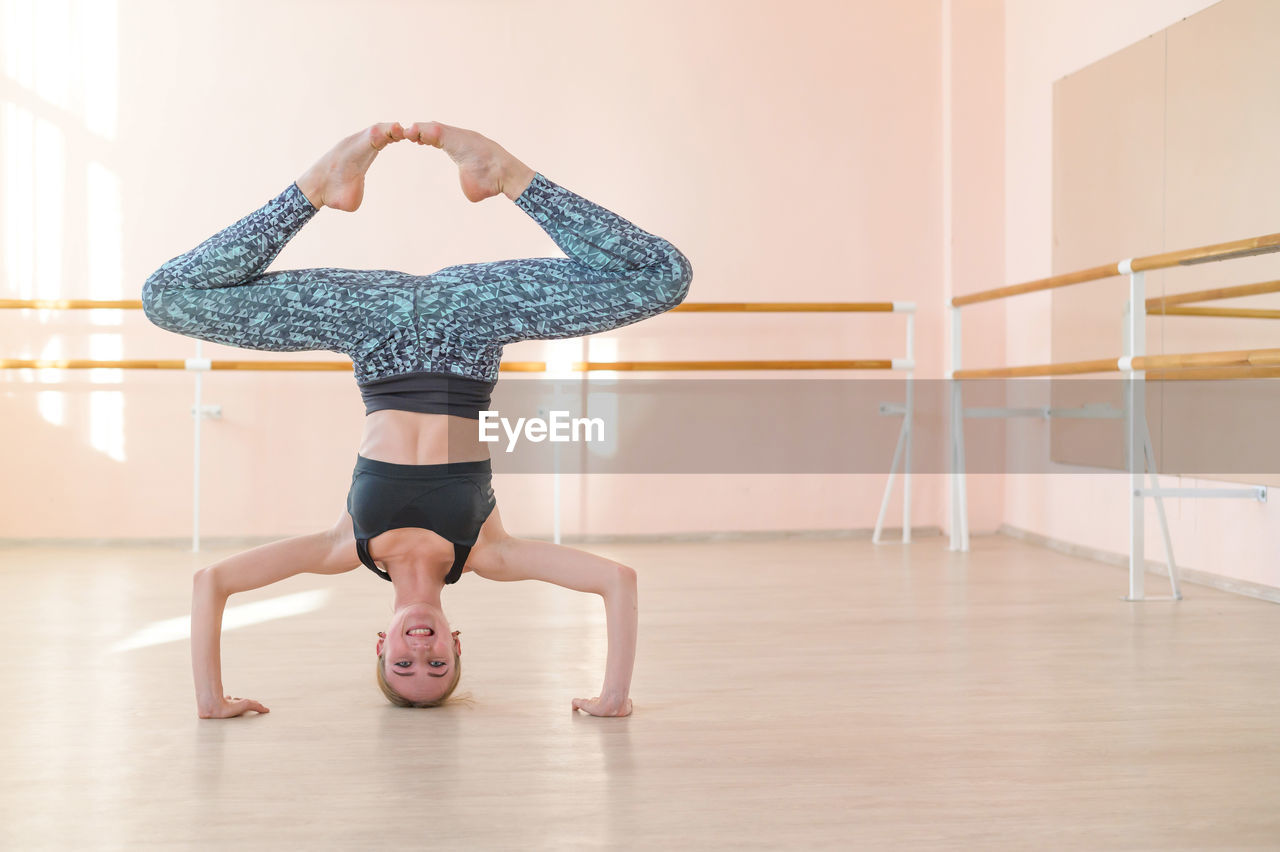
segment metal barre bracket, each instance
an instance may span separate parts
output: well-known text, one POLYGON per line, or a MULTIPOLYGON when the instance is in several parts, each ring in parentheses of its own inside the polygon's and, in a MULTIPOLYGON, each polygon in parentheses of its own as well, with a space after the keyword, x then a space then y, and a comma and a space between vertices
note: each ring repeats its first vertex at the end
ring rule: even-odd
POLYGON ((1051 416, 1051 409, 1047 406, 1043 407, 1011 408, 997 407, 983 407, 965 408, 964 417, 972 419, 990 419, 1010 417, 1029 417, 1047 419, 1051 416))
POLYGON ((1029 417, 1043 419, 1061 418, 1068 419, 1123 419, 1124 412, 1107 404, 1090 404, 1073 408, 1055 408, 1047 406, 1018 408, 984 407, 967 408, 964 413, 966 418, 981 419, 989 419, 1009 417, 1029 417))
POLYGON ((1267 503, 1268 486, 1256 486, 1247 488, 1235 489, 1160 488, 1152 488, 1138 489, 1134 490, 1134 496, 1153 497, 1225 498, 1254 499, 1261 503, 1267 503))

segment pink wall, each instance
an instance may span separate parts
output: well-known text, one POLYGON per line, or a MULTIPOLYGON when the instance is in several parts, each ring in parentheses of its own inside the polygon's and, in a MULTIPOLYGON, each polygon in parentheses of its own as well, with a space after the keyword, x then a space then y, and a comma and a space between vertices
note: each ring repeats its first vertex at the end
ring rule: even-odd
MULTIPOLYGON (((5 237, 1 297, 135 297, 148 272, 277 193, 338 138, 374 120, 438 119, 482 130, 548 176, 674 241, 695 263, 694 300, 914 300, 920 304, 916 375, 937 379, 943 372, 941 14, 938 0, 771 3, 714 2, 404 3, 357 15, 345 2, 5 3, 0 230, 5 237)), ((0 417, 7 435, 0 463, 12 475, 0 501, 0 537, 179 537, 189 532, 191 375, 102 372, 0 376, 0 417)), ((362 416, 353 382, 342 375, 209 375, 205 400, 223 405, 223 420, 206 424, 204 531, 211 535, 288 535, 331 523, 342 507, 362 416)), ((548 239, 517 209, 500 199, 472 207, 461 198, 453 169, 439 153, 400 145, 381 156, 370 175, 364 210, 353 216, 324 211, 288 246, 277 265, 393 268, 424 273, 450 264, 556 253, 548 239)), ((883 477, 638 478, 566 488, 566 533, 870 527, 883 477)), ((619 357, 885 357, 902 349, 900 318, 854 315, 833 328, 828 318, 669 317, 630 331, 617 346, 619 357)), ((966 38, 952 72, 974 86, 956 94, 954 208, 957 241, 982 240, 976 256, 961 248, 952 258, 957 285, 988 278, 996 267, 999 199, 989 197, 1000 173, 986 140, 998 140, 998 109, 989 94, 999 55, 988 4, 955 17, 966 38)), ((150 327, 141 316, 49 314, 2 315, 3 357, 186 357, 193 344, 150 327)), ((533 535, 549 530, 549 482, 538 476, 496 482, 508 526, 533 535)), ((943 487, 928 477, 917 486, 916 524, 941 523, 943 487)), ((507 358, 547 357, 541 343, 510 347, 507 358)), ((214 358, 245 353, 206 346, 214 358)))
MULTIPOLYGON (((1121 4, 1099 0, 1006 0, 1005 259, 1007 281, 1015 282, 1051 275, 1052 203, 1052 82, 1214 4, 1205 0, 1134 0, 1121 4)), ((1068 542, 1115 553, 1127 553, 1127 489, 1120 476, 1078 474, 1068 468, 1052 476, 1007 476, 1004 517, 1010 525, 1068 542)), ((1194 569, 1274 587, 1280 586, 1280 570, 1274 556, 1280 546, 1280 506, 1247 502, 1181 499, 1168 501, 1172 536, 1179 563, 1194 569)), ((1050 360, 1050 295, 1035 294, 1006 302, 1008 330, 1005 364, 1036 363, 1050 360)), ((1157 558, 1162 552, 1157 525, 1147 523, 1147 555, 1157 558)), ((1164 484, 1192 487, 1204 482, 1167 477, 1164 484)))

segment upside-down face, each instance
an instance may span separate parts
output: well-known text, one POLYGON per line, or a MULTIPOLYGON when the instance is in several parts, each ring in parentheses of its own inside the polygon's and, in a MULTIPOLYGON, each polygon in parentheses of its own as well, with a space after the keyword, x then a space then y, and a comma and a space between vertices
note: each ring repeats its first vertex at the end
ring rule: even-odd
POLYGON ((396 611, 385 633, 380 633, 375 647, 376 653, 382 656, 386 681, 396 693, 413 702, 428 702, 437 700, 455 685, 458 674, 458 657, 462 651, 458 631, 451 631, 442 609, 426 603, 414 603, 396 611))

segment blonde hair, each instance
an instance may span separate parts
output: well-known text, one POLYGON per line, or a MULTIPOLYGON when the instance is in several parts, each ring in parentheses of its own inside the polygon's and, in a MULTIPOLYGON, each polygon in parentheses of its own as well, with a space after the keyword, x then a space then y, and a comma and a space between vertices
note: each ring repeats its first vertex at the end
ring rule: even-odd
POLYGON ((437 699, 430 701, 413 701, 396 692, 390 685, 386 677, 384 662, 384 654, 379 654, 376 661, 376 678, 378 686, 389 702, 398 707, 423 708, 436 707, 445 703, 454 692, 460 680, 461 670, 461 659, 460 654, 454 654, 454 666, 455 672, 453 680, 443 694, 437 699))

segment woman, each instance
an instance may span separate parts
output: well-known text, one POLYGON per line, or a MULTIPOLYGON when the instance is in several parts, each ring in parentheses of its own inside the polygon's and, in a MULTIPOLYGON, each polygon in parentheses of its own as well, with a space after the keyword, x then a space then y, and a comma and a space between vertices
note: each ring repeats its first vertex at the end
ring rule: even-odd
POLYGON ((692 275, 689 261, 674 246, 548 180, 478 133, 433 122, 378 124, 344 139, 271 202, 153 273, 143 289, 144 309, 153 323, 172 332, 229 345, 271 351, 332 350, 351 357, 368 413, 345 511, 329 530, 265 545, 198 570, 193 583, 192 650, 199 716, 220 719, 268 709, 258 701, 224 695, 220 666, 220 622, 228 596, 305 572, 335 575, 364 565, 394 585, 392 620, 375 645, 378 683, 389 700, 402 706, 436 706, 452 694, 461 673, 461 641, 442 610, 441 591, 467 571, 491 580, 535 579, 602 596, 607 614, 608 656, 600 695, 573 699, 572 707, 600 717, 630 714, 629 689, 636 643, 636 575, 631 568, 570 548, 514 538, 504 531, 493 497, 487 445, 478 438, 478 411, 487 409, 504 344, 523 340, 573 337, 612 329, 664 312, 683 301, 692 275), (443 149, 458 166, 463 192, 473 203, 503 193, 534 219, 568 256, 453 266, 424 277, 388 271, 317 269, 263 272, 288 241, 322 207, 354 212, 362 201, 365 173, 381 149, 402 139, 443 149))

